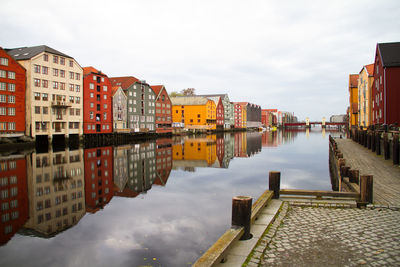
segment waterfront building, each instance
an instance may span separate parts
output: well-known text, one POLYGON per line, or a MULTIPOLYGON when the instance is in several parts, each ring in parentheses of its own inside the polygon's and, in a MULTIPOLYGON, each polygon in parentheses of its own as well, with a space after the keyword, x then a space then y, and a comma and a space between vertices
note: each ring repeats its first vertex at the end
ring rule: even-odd
POLYGON ((0 191, 1 195, 0 200, 0 213, 1 217, 0 226, 0 246, 5 245, 25 223, 28 219, 29 211, 28 195, 26 159, 24 155, 12 155, 0 158, 0 191))
POLYGON ((5 50, 26 69, 26 125, 25 129, 26 135, 33 137, 37 139, 46 138, 46 139, 76 137, 83 135, 82 121, 83 123, 83 76, 83 70, 74 58, 42 44, 41 46, 13 48, 5 50), (71 115, 70 109, 73 109, 73 115, 71 115))
POLYGON ((349 108, 350 106, 349 113, 349 128, 356 127, 358 126, 358 113, 359 115, 358 106, 358 74, 350 74, 349 77, 349 108))
MULTIPOLYGON (((220 98, 223 106, 223 110, 224 114, 223 118, 224 122, 224 129, 227 129, 234 128, 234 106, 230 101, 228 95, 229 94, 210 94, 206 95, 200 95, 198 96, 206 97, 213 100, 213 98, 218 97, 220 98)), ((217 105, 217 126, 218 124, 218 107, 217 105)))
POLYGON ((113 131, 116 132, 129 132, 129 129, 127 127, 127 97, 124 92, 120 86, 113 86, 112 89, 113 117, 113 131))
POLYGON ((81 218, 85 215, 85 203, 83 149, 71 150, 67 148, 65 151, 56 152, 40 153, 33 152, 27 161, 29 208, 29 218, 22 232, 31 235, 47 238, 52 237, 64 230, 77 224, 81 218))
POLYGON ((208 167, 212 166, 215 162, 217 157, 216 152, 216 141, 210 135, 205 138, 187 139, 182 143, 176 144, 172 146, 173 169, 181 169, 187 171, 194 171, 196 167, 208 167))
MULTIPOLYGON (((108 77, 103 73, 92 67, 83 67, 83 74, 83 130, 84 134, 97 134, 110 133, 113 131, 112 124, 112 92, 111 84, 108 77)), ((70 115, 74 115, 74 109, 70 108, 70 115)))
POLYGON ((330 118, 330 122, 347 122, 348 118, 346 114, 341 114, 343 115, 332 115, 330 118))
POLYGON ((234 156, 237 157, 248 157, 247 152, 247 132, 239 132, 235 133, 235 139, 234 156))
POLYGON ((358 101, 359 105, 358 109, 359 111, 359 118, 358 125, 361 127, 368 127, 372 122, 372 97, 371 97, 373 81, 373 76, 374 64, 364 65, 359 74, 358 85, 358 94, 359 99, 358 101))
POLYGON ((234 128, 246 128, 246 110, 243 105, 239 104, 241 103, 234 102, 234 128))
POLYGON ((140 80, 132 76, 127 76, 125 77, 114 77, 110 78, 112 86, 120 86, 124 92, 127 97, 127 128, 129 128, 131 132, 142 132, 155 131, 155 102, 156 96, 154 92, 150 87, 144 80, 140 80))
POLYGON ((270 126, 268 127, 276 126, 277 124, 277 119, 275 113, 279 112, 278 111, 277 109, 262 109, 261 114, 262 123, 265 127, 270 126))
POLYGON ((205 97, 213 101, 216 107, 216 129, 219 130, 223 130, 225 125, 224 112, 224 107, 222 101, 222 99, 220 95, 198 95, 201 97, 205 97))
MULTIPOLYGON (((241 116, 244 123, 245 121, 245 126, 242 122, 242 127, 240 128, 258 128, 262 126, 261 121, 261 106, 247 102, 234 102, 235 106, 235 112, 237 108, 238 110, 240 105, 242 113, 241 116), (243 111, 245 111, 245 116, 242 115, 244 115, 243 111)), ((236 116, 237 119, 240 116, 236 116)))
POLYGON ((85 198, 86 212, 95 213, 99 210, 104 208, 108 204, 112 198, 114 193, 113 172, 113 148, 110 146, 106 147, 101 147, 86 149, 84 151, 85 187, 85 198))
POLYGON ((171 97, 172 109, 172 119, 174 124, 181 126, 187 129, 216 130, 216 107, 214 101, 204 97, 194 96, 181 96, 179 97, 171 97))
POLYGON ((400 80, 400 42, 394 43, 378 43, 376 47, 374 75, 374 83, 372 91, 372 119, 374 124, 387 124, 400 123, 400 104, 399 106, 400 92, 399 88, 400 80))
POLYGON ((4 50, 0 46, 0 137, 16 137, 25 135, 25 110, 26 70, 4 50))
POLYGON ((156 104, 155 118, 155 122, 156 132, 159 133, 172 133, 172 115, 171 117, 172 110, 172 106, 171 101, 167 92, 164 85, 153 85, 151 87, 154 92, 156 96, 155 102, 156 104))

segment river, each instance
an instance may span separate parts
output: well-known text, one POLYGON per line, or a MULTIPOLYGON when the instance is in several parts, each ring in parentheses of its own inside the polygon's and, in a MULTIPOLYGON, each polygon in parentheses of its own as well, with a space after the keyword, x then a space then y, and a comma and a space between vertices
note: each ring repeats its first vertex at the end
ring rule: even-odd
POLYGON ((230 227, 232 196, 249 195, 255 200, 268 188, 268 171, 281 171, 281 188, 331 190, 328 165, 328 134, 339 134, 312 127, 311 131, 299 130, 268 132, 241 132, 192 138, 186 137, 165 138, 136 144, 108 147, 67 149, 62 151, 33 152, 22 154, 11 154, 0 157, 0 194, 1 211, 0 234, 0 266, 190 266, 230 227))

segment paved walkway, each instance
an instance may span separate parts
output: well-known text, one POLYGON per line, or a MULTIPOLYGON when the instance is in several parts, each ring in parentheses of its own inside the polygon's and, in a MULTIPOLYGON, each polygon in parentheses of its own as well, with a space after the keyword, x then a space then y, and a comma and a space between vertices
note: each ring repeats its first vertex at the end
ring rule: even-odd
POLYGON ((251 267, 258 266, 400 266, 400 229, 398 225, 400 218, 400 213, 399 209, 377 208, 369 208, 365 209, 349 208, 306 207, 284 202, 283 207, 276 220, 264 235, 252 252, 252 256, 247 266, 251 267))
POLYGON ((383 156, 378 156, 373 152, 350 139, 335 139, 341 152, 346 160, 346 165, 351 167, 351 169, 357 169, 360 171, 360 175, 373 175, 373 199, 374 203, 378 204, 396 206, 400 206, 400 167, 397 165, 393 165, 392 160, 384 160, 383 156))

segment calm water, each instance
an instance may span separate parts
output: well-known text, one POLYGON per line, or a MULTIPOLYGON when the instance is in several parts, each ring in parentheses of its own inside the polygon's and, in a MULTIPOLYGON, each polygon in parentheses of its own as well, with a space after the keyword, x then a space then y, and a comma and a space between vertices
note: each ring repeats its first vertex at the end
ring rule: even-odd
POLYGON ((226 134, 222 136, 207 136, 195 139, 191 138, 160 139, 145 143, 120 146, 69 150, 58 152, 39 153, 33 152, 26 155, 11 155, 0 158, 0 210, 1 214, 0 231, 0 266, 189 266, 230 227, 232 197, 238 195, 249 195, 256 199, 268 188, 268 172, 272 170, 281 171, 282 188, 331 190, 328 168, 328 133, 313 128, 312 132, 298 131, 226 134))

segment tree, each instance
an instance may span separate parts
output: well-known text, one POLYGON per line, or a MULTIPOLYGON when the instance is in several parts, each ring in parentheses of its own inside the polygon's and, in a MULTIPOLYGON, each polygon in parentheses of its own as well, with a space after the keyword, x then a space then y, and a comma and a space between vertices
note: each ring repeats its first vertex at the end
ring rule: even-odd
POLYGON ((174 92, 170 92, 169 96, 172 97, 183 96, 183 94, 182 93, 174 92))
POLYGON ((187 96, 194 96, 195 94, 195 88, 186 88, 188 89, 184 89, 180 92, 184 95, 187 96))

